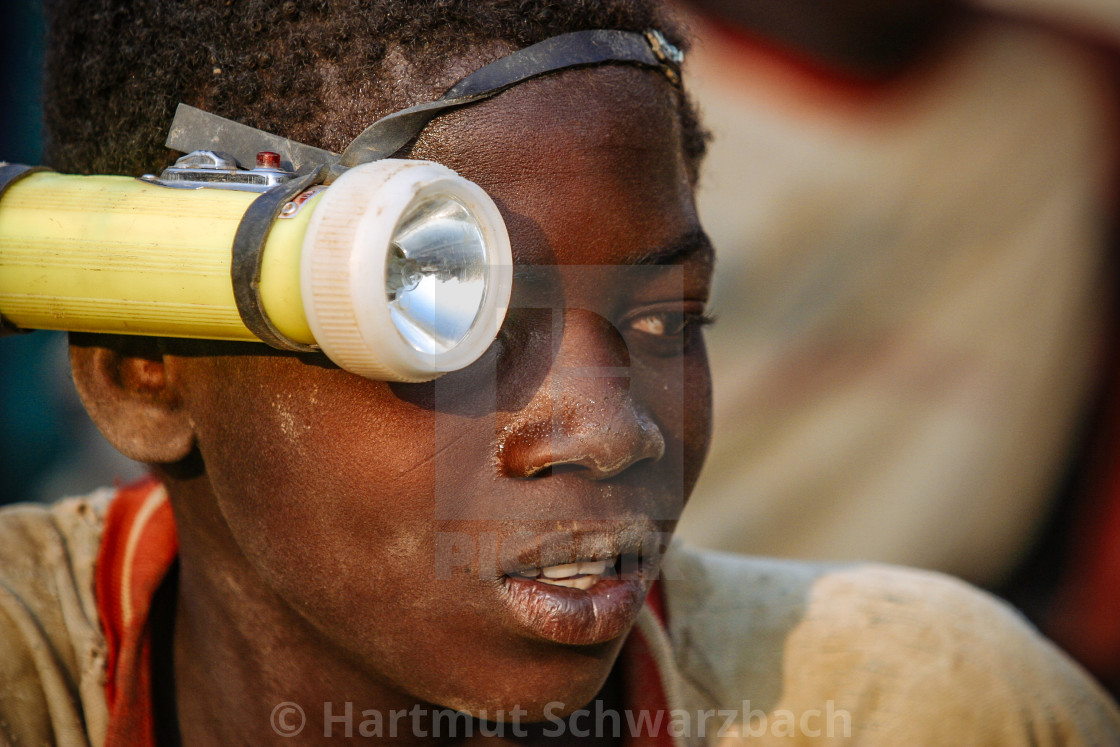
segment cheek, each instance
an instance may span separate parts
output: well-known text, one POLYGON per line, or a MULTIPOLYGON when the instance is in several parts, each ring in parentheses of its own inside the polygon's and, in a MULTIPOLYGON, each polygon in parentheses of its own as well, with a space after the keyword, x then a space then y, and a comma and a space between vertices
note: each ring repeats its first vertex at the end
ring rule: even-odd
POLYGON ((680 497, 687 500, 698 478, 710 445, 712 424, 712 392, 710 371, 702 339, 690 342, 684 356, 636 364, 633 393, 638 402, 651 413, 661 428, 666 439, 665 470, 679 475, 680 497))
POLYGON ((683 499, 687 500, 698 478, 709 449, 712 425, 712 391, 710 371, 702 339, 697 334, 697 339, 689 343, 686 354, 682 357, 670 376, 662 377, 659 385, 663 393, 661 408, 669 410, 673 421, 674 437, 679 440, 679 457, 683 479, 683 499))
POLYGON ((276 591, 301 610, 334 608, 359 588, 379 598, 391 585, 398 565, 388 560, 421 556, 430 548, 432 479, 430 457, 434 449, 432 412, 397 400, 383 384, 285 359, 273 365, 235 365, 209 380, 222 382, 197 393, 192 403, 200 447, 218 508, 240 551, 276 591))
POLYGON ((218 495, 248 493, 254 508, 277 510, 309 508, 321 500, 359 496, 373 503, 389 492, 393 476, 406 475, 402 485, 392 485, 392 489, 413 492, 421 488, 421 474, 408 475, 418 456, 430 452, 432 445, 431 414, 417 407, 401 407, 383 385, 334 370, 321 369, 289 359, 272 366, 246 365, 228 367, 218 379, 222 383, 203 392, 204 401, 192 403, 200 445, 211 481, 222 481, 218 495), (411 434, 407 440, 399 437, 401 431, 411 434))
POLYGON ((707 455, 711 441, 712 431, 712 380, 706 353, 702 339, 698 342, 699 352, 686 366, 684 396, 685 409, 684 414, 684 429, 687 446, 685 459, 686 467, 686 500, 694 487, 707 455))
MULTIPOLYGON (((479 677, 468 661, 448 658, 445 652, 463 650, 465 641, 474 641, 473 655, 497 661, 509 647, 498 628, 482 636, 475 623, 486 611, 478 579, 460 569, 440 569, 441 538, 479 533, 480 529, 448 519, 457 501, 487 494, 491 479, 492 419, 469 413, 434 413, 429 404, 441 395, 418 386, 406 390, 412 399, 403 399, 388 386, 331 370, 310 370, 297 362, 262 367, 233 365, 206 379, 215 383, 190 393, 199 442, 217 506, 233 542, 262 584, 302 617, 319 636, 351 654, 354 663, 383 680, 399 683, 400 689, 442 703, 462 697, 458 690, 479 677), (437 476, 441 471, 455 479, 441 488, 437 476)), ((483 690, 501 693, 498 682, 483 690)))

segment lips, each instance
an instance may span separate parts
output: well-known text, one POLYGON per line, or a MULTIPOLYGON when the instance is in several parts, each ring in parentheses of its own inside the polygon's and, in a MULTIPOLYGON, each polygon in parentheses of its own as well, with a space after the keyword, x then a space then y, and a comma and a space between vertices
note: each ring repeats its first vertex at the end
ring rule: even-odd
POLYGON ((605 643, 625 635, 629 630, 644 600, 659 563, 663 536, 650 522, 642 521, 612 530, 542 535, 509 558, 503 567, 512 569, 501 577, 500 597, 515 627, 530 637, 565 645, 584 646, 605 643))

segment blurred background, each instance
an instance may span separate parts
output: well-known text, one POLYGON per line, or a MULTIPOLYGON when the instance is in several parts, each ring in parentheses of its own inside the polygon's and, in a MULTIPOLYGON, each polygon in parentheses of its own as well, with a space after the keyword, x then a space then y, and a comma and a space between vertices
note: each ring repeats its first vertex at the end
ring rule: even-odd
POLYGON ((1113 0, 680 0, 697 38, 685 74, 714 138, 699 193, 700 212, 720 254, 713 310, 718 321, 708 337, 716 384, 713 452, 679 530, 698 545, 753 554, 898 563, 953 573, 1005 596, 1113 688, 1120 691, 1120 479, 1115 322, 1120 76, 1120 4, 1113 0))
MULTIPOLYGON (((685 73, 714 138, 699 197, 703 219, 720 253, 710 345, 716 384, 716 436, 709 464, 682 523, 681 532, 698 545, 747 553, 829 560, 883 561, 956 573, 1009 599, 1113 689, 1120 693, 1120 353, 1115 341, 1120 138, 1120 2, 1106 0, 676 0, 698 39, 685 73)), ((64 335, 38 332, 0 342, 2 500, 49 500, 139 476, 141 468, 116 454, 93 430, 69 384, 64 335)), ((5 75, 0 76, 0 159, 37 164, 40 157, 37 81, 44 36, 36 1, 14 0, 0 29, 5 75)))

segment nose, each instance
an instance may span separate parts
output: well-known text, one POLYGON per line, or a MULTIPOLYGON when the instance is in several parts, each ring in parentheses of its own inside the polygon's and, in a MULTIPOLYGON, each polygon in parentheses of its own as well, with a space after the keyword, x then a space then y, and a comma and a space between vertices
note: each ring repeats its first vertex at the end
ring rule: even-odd
POLYGON ((629 358, 624 340, 610 322, 589 311, 567 309, 558 348, 548 373, 524 408, 506 425, 499 443, 499 460, 503 473, 516 477, 542 477, 566 470, 593 480, 607 480, 646 460, 658 461, 665 453, 665 439, 658 425, 631 396, 629 358))

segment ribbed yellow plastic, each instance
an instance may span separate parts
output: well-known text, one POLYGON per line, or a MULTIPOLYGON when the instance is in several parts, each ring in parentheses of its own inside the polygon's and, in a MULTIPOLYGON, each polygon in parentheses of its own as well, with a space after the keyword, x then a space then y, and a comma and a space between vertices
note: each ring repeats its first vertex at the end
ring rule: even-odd
MULTIPOLYGON (((15 183, 0 199, 0 314, 21 328, 122 333, 232 340, 255 340, 238 315, 230 277, 231 245, 242 215, 258 194, 216 189, 176 189, 119 176, 74 176, 47 172, 30 175, 15 183)), ((313 343, 300 298, 300 250, 317 196, 308 201, 293 218, 276 220, 264 251, 260 294, 266 312, 280 332, 297 342, 313 343)))

